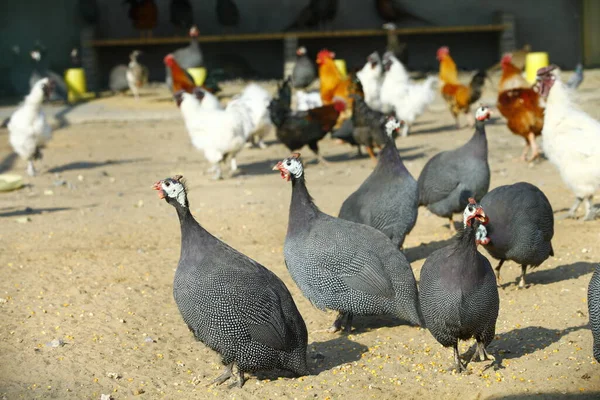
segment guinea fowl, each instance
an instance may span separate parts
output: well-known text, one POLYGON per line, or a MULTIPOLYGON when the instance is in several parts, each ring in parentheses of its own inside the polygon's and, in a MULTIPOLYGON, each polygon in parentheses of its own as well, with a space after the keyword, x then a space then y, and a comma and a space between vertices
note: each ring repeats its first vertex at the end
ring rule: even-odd
POLYGON ((550 256, 554 255, 551 242, 554 232, 554 217, 552 208, 547 198, 542 191, 532 184, 523 182, 498 187, 486 194, 481 201, 481 205, 485 209, 490 221, 487 226, 489 242, 484 246, 492 257, 500 260, 496 270, 497 280, 500 284, 500 270, 505 260, 512 260, 521 265, 522 271, 518 287, 524 289, 527 266, 535 267, 540 265, 550 256))
POLYGON ((130 55, 130 62, 126 73, 126 77, 128 84, 129 88, 132 92, 136 100, 140 99, 139 98, 139 89, 147 83, 148 79, 148 68, 138 62, 138 58, 141 53, 142 52, 138 50, 134 50, 130 55))
POLYGON ((292 181, 292 192, 288 228, 284 248, 284 254, 286 265, 292 277, 303 293, 316 308, 337 310, 339 313, 330 331, 334 332, 341 329, 345 318, 345 331, 351 331, 353 315, 377 315, 390 314, 414 324, 421 325, 416 282, 410 265, 403 254, 383 233, 372 227, 333 217, 320 211, 311 198, 305 184, 305 171, 299 154, 295 153, 277 164, 273 169, 279 170, 283 179, 292 181))
POLYGON ((388 142, 379 154, 379 160, 375 169, 356 191, 347 198, 342 205, 339 216, 343 219, 371 226, 379 230, 389 237, 394 245, 399 248, 403 246, 405 237, 412 229, 416 222, 418 211, 418 189, 416 181, 404 165, 399 155, 392 135, 394 131, 398 131, 401 125, 394 117, 390 117, 385 126, 388 142))
POLYGON ((592 332, 594 345, 593 346, 593 354, 596 361, 600 363, 600 264, 597 264, 588 287, 588 300, 589 322, 592 332))
POLYGON ((273 273, 255 261, 232 248, 209 233, 195 219, 190 212, 186 189, 181 175, 155 182, 153 188, 159 191, 159 196, 176 209, 181 228, 181 256, 175 273, 173 292, 175 300, 184 321, 197 340, 219 353, 226 368, 224 373, 211 382, 219 384, 233 376, 233 365, 237 366, 238 387, 244 385, 244 372, 260 370, 285 369, 302 376, 309 373, 306 362, 307 328, 285 284, 273 273))
POLYGON ((314 65, 312 61, 306 54, 306 49, 303 45, 297 49, 296 53, 297 57, 292 73, 292 79, 293 87, 303 89, 307 87, 315 80, 316 76, 316 70, 314 65))
POLYGON ((454 243, 432 253, 426 260, 421 270, 419 298, 425 324, 437 341, 445 347, 453 347, 456 370, 462 372, 465 368, 460 359, 458 348, 458 340, 467 340, 473 337, 477 340, 477 349, 472 359, 479 355, 481 362, 488 358, 486 348, 494 338, 495 328, 499 310, 499 295, 493 270, 489 262, 477 249, 477 244, 485 244, 487 240, 485 226, 487 219, 484 209, 471 198, 463 214, 463 229, 457 236, 454 243))
POLYGON ((433 214, 450 219, 450 231, 455 232, 452 215, 459 212, 468 204, 468 198, 473 197, 478 201, 488 192, 490 180, 490 171, 488 161, 488 148, 484 121, 490 118, 490 111, 486 106, 480 106, 475 113, 476 120, 475 133, 466 144, 454 150, 439 153, 429 160, 424 167, 418 179, 419 195, 419 205, 425 205, 433 214))

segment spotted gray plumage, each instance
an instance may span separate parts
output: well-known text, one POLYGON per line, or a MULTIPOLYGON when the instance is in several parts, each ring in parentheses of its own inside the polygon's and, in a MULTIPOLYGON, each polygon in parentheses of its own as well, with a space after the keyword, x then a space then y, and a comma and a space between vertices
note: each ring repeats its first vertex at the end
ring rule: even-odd
POLYGON ((405 237, 412 229, 416 222, 418 211, 418 187, 416 181, 404 165, 396 147, 394 139, 390 139, 380 153, 376 168, 355 192, 350 195, 343 203, 339 214, 340 218, 374 227, 382 232, 391 239, 395 246, 402 247, 405 237))
POLYGON ((498 283, 500 280, 500 269, 505 260, 511 260, 521 265, 522 272, 518 287, 524 287, 527 266, 536 267, 543 263, 548 257, 554 254, 551 242, 554 232, 554 216, 552 206, 542 191, 534 185, 523 182, 498 187, 486 194, 480 202, 490 220, 487 226, 490 242, 484 246, 493 258, 501 260, 496 269, 498 283))
POLYGON ((589 284, 588 291, 588 300, 589 322, 593 337, 593 354, 596 361, 600 363, 600 263, 596 267, 589 284))
MULTIPOLYGON (((163 190, 166 200, 176 208, 181 227, 181 254, 174 280, 173 294, 183 319, 196 338, 221 355, 223 364, 228 367, 225 373, 215 381, 219 383, 231 376, 231 367, 236 363, 239 374, 239 385, 243 385, 243 373, 247 371, 285 369, 300 375, 308 374, 306 362, 307 332, 305 324, 287 288, 277 276, 255 261, 242 254, 210 234, 191 216, 184 191, 184 197, 174 195, 170 197, 168 192, 163 190)), ((179 184, 177 179, 169 178, 158 183, 171 186, 179 184)))
POLYGON ((481 120, 476 120, 475 132, 470 140, 464 145, 456 149, 439 153, 427 162, 418 179, 419 197, 419 205, 424 205, 433 213, 439 216, 451 219, 453 214, 461 212, 467 204, 470 197, 474 197, 478 201, 488 192, 490 181, 490 171, 488 161, 488 147, 485 129, 485 122, 481 120))
POLYGON ((499 309, 499 297, 494 274, 490 264, 486 258, 476 250, 475 233, 481 223, 476 219, 471 226, 466 226, 452 244, 434 252, 426 260, 421 271, 419 288, 420 292, 419 297, 425 324, 437 341, 444 346, 454 348, 456 366, 459 371, 463 371, 463 366, 458 356, 458 340, 467 340, 474 337, 477 341, 478 349, 476 353, 482 358, 486 357, 485 349, 495 336, 495 327, 499 309))
POLYGON ((405 257, 385 235, 372 227, 333 217, 321 212, 313 202, 306 188, 301 160, 291 157, 277 165, 283 173, 286 167, 296 172, 291 174, 293 190, 290 209, 288 230, 284 247, 286 265, 292 277, 307 298, 319 309, 330 309, 339 311, 340 315, 332 327, 334 331, 341 328, 341 317, 347 317, 346 330, 350 331, 352 315, 371 315, 392 314, 413 324, 421 324, 416 283, 411 267, 405 257), (296 164, 285 165, 289 162, 298 162, 296 164))

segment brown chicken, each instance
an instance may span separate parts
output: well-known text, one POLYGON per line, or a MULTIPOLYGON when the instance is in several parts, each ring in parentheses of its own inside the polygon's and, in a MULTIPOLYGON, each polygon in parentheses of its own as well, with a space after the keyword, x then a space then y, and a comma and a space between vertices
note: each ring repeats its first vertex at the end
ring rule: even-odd
MULTIPOLYGON (((524 161, 532 161, 539 157, 540 153, 536 142, 535 137, 540 135, 543 129, 544 109, 541 104, 541 99, 538 93, 537 87, 522 87, 501 91, 498 96, 497 107, 500 112, 507 120, 507 127, 515 134, 521 136, 525 139, 525 147, 521 157, 524 161), (530 146, 531 148, 531 157, 527 157, 530 146)), ((510 82, 511 74, 515 70, 520 72, 516 67, 507 61, 503 67, 503 76, 505 85, 510 82)))
MULTIPOLYGON (((441 93, 444 99, 449 106, 451 112, 456 122, 456 127, 460 129, 459 114, 464 113, 468 118, 470 115, 470 106, 480 98, 485 81, 486 75, 484 71, 478 71, 473 77, 468 86, 461 84, 458 79, 458 75, 456 65, 450 55, 449 48, 444 46, 437 50, 437 58, 440 63, 439 73, 439 77, 442 83, 441 93)), ((470 120, 469 126, 475 121, 470 120)))
POLYGON ((349 90, 350 80, 347 78, 343 78, 340 72, 334 62, 335 53, 325 49, 320 51, 317 55, 316 61, 318 65, 318 70, 320 82, 320 92, 322 101, 324 105, 333 103, 333 98, 337 96, 346 100, 349 106, 351 105, 351 100, 349 96, 349 90))
POLYGON ((192 93, 195 87, 196 87, 193 80, 186 71, 181 68, 177 62, 172 54, 168 54, 164 59, 165 65, 170 69, 172 77, 172 88, 173 94, 180 90, 183 90, 189 93, 192 93))
POLYGON ((143 37, 145 33, 148 38, 152 37, 152 29, 154 29, 157 24, 158 18, 158 10, 154 0, 124 0, 130 7, 128 13, 129 18, 132 20, 135 28, 140 31, 140 36, 143 37))
POLYGON ((499 92, 519 88, 530 88, 531 86, 527 80, 523 77, 521 69, 516 66, 512 63, 512 56, 509 54, 505 54, 502 58, 500 63, 502 68, 502 75, 500 79, 498 88, 499 92))

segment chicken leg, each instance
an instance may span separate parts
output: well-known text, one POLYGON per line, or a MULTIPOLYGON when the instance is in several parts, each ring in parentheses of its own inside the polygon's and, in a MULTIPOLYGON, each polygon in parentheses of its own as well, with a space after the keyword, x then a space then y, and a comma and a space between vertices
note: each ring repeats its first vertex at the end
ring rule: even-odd
POLYGON ((377 163, 377 159, 373 151, 373 148, 369 146, 366 146, 366 148, 367 152, 372 160, 376 163, 377 163))
POLYGON ((584 221, 591 221, 595 219, 597 212, 598 211, 594 209, 594 207, 592 203, 593 196, 590 196, 585 199, 585 201, 586 213, 584 219, 584 221))
POLYGON ((528 140, 526 138, 525 141, 525 146, 521 155, 521 160, 523 161, 527 161, 527 157, 529 152, 530 144, 528 140))
POLYGON ((584 199, 580 197, 576 197, 576 199, 574 203, 564 218, 571 219, 576 219, 575 214, 580 205, 583 200, 584 199))
POLYGON ((27 172, 30 177, 36 176, 36 171, 32 160, 29 160, 27 164, 27 172))
POLYGON ((527 138, 532 150, 531 156, 532 157, 527 160, 531 162, 540 157, 539 149, 536 142, 535 138, 535 134, 533 132, 529 132, 527 138))

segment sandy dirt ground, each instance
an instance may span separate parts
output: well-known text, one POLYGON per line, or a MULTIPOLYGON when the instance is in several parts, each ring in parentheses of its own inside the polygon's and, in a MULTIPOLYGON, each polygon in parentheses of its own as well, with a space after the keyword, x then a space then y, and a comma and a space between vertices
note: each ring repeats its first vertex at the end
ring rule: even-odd
MULTIPOLYGON (((528 289, 515 289, 520 268, 510 261, 504 265, 496 337, 488 349, 497 361, 471 363, 464 375, 452 372, 452 351, 439 345, 427 330, 411 327, 391 317, 355 317, 355 329, 350 335, 325 333, 335 314, 316 310, 299 291, 285 268, 282 250, 286 232, 291 188, 271 167, 289 152, 271 136, 267 150, 245 149, 238 158, 243 174, 217 182, 211 182, 203 156, 192 147, 180 118, 169 120, 74 124, 57 130, 40 164, 40 176, 26 179, 25 189, 0 194, 0 399, 99 399, 102 393, 117 399, 188 399, 211 398, 237 399, 434 398, 442 399, 553 398, 600 398, 600 366, 593 360, 586 299, 588 283, 595 264, 600 260, 600 221, 556 220, 553 244, 556 255, 527 275, 528 289), (179 225, 174 209, 159 198, 151 186, 156 180, 179 173, 188 178, 191 209, 200 223, 216 236, 274 271, 289 287, 309 330, 309 362, 313 375, 295 379, 284 373, 249 374, 245 387, 205 386, 222 369, 218 356, 193 338, 180 316, 172 295, 172 282, 180 251, 179 225)), ((558 218, 574 201, 554 166, 545 159, 531 166, 519 160, 523 139, 511 135, 500 117, 487 124, 493 187, 525 180, 539 186, 549 198, 558 218)), ((326 138, 322 143, 322 154, 332 162, 327 166, 317 165, 308 149, 303 150, 309 191, 322 211, 336 216, 344 199, 368 176, 374 164, 367 158, 356 158, 355 150, 326 138)), ((473 128, 454 129, 446 106, 438 99, 416 124, 411 136, 397 141, 404 162, 416 178, 430 156, 464 143, 473 134, 473 128)), ((404 244, 417 279, 424 261, 431 252, 449 243, 448 223, 421 208, 417 225, 404 244)), ((585 110, 600 119, 600 79, 587 78, 579 92, 585 110)), ((26 163, 11 156, 5 129, 0 132, 0 155, 9 172, 23 174, 26 163)), ((107 104, 128 104, 135 109, 148 102, 148 110, 171 110, 174 104, 164 101, 154 104, 150 95, 136 105, 131 98, 102 99, 107 104)), ((461 351, 474 351, 473 342, 463 343, 461 351)), ((494 105, 494 92, 487 92, 485 97, 494 105)))

